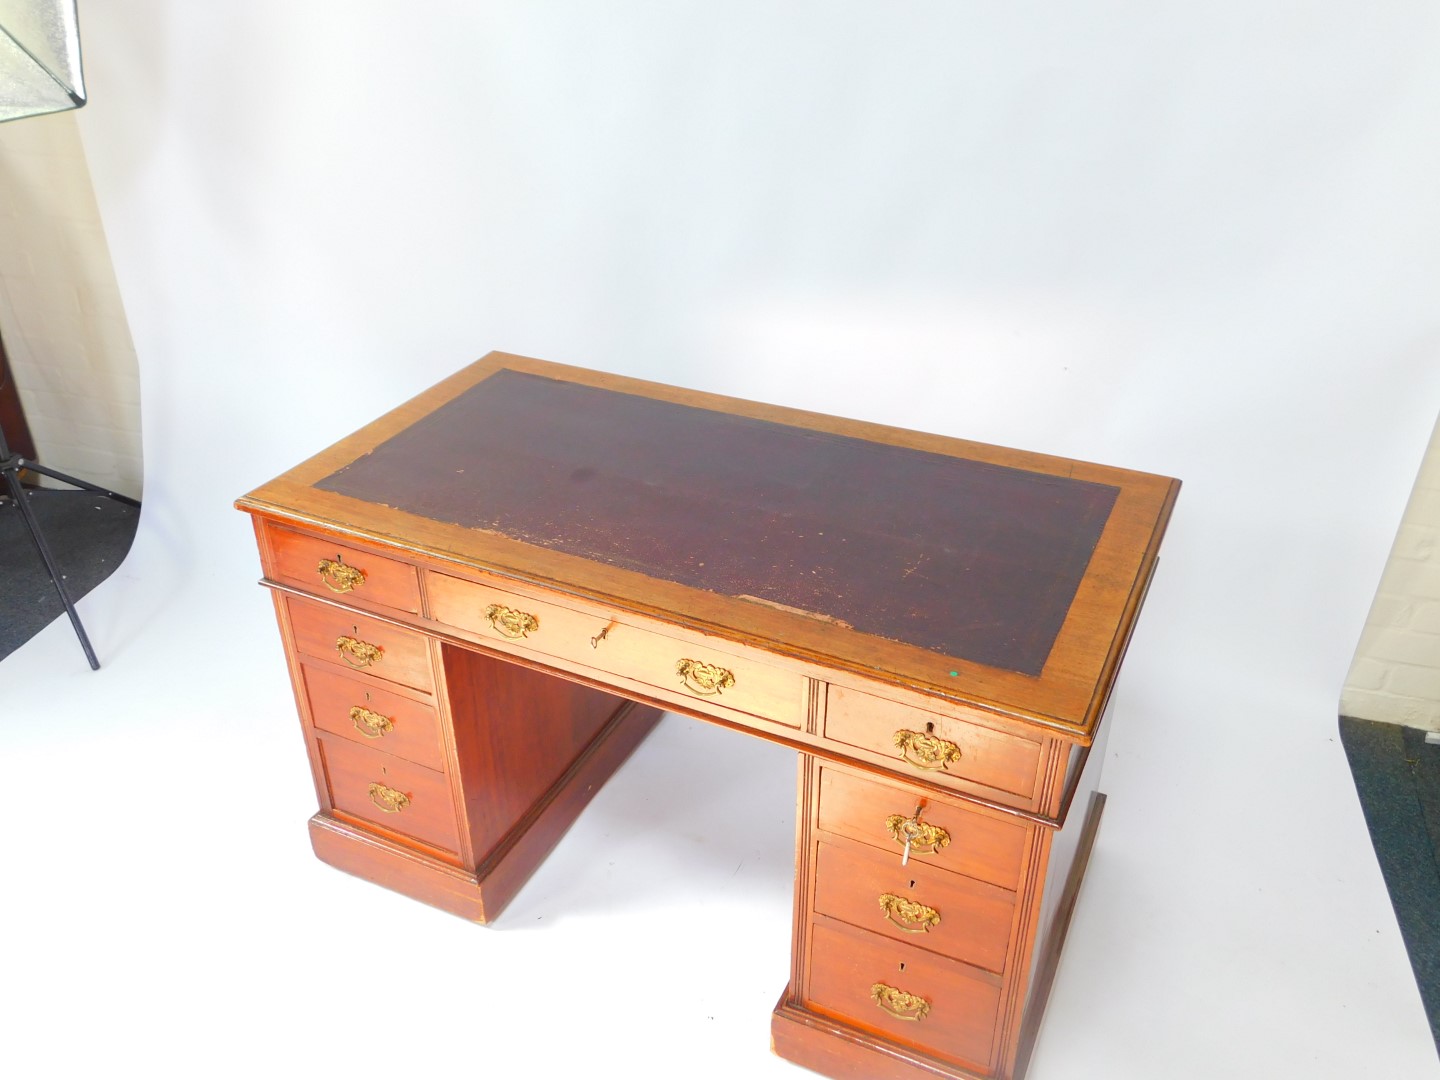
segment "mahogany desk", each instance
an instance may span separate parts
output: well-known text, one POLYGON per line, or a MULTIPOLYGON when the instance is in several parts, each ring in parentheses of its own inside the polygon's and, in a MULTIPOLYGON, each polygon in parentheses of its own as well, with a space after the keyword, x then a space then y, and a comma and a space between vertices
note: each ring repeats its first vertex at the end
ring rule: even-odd
POLYGON ((601 785, 667 710, 710 720, 799 750, 797 862, 792 971, 771 1022, 775 1052, 827 1075, 885 1078, 1014 1077, 1024 1071, 1102 805, 1094 744, 1179 485, 1170 479, 712 396, 494 353, 237 502, 253 519, 290 667, 321 809, 309 822, 315 853, 327 863, 479 923, 495 918, 601 785))

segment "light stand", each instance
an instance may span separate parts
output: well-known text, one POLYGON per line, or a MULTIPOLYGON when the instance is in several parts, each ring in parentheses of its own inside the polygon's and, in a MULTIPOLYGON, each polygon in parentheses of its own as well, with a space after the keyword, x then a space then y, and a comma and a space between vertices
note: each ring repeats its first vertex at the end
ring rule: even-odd
MULTIPOLYGON (((74 0, 5 0, 0 5, 0 122, 77 108, 86 101, 81 66, 77 16, 74 0)), ((98 670, 99 663, 64 584, 64 580, 17 474, 22 468, 138 508, 140 504, 134 499, 12 455, 0 424, 0 469, 8 495, 15 503, 77 635, 92 670, 98 670)))
POLYGON ((32 462, 11 453, 4 434, 3 425, 0 425, 0 470, 10 497, 18 509, 49 576, 58 593, 92 670, 99 670, 99 662, 65 586, 64 580, 18 477, 18 472, 23 468, 49 477, 66 484, 102 495, 134 507, 139 507, 141 503, 129 497, 32 462))

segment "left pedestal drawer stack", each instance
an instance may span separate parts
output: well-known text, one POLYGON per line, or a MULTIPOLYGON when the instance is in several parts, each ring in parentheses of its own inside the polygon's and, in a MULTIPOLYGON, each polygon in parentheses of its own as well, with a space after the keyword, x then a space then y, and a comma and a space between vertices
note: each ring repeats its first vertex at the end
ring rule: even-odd
POLYGON ((398 833, 456 855, 459 850, 459 835, 434 700, 429 641, 421 635, 345 609, 286 595, 282 600, 299 657, 305 704, 311 720, 329 807, 378 829, 398 833))
POLYGON ((422 609, 418 579, 414 566, 329 540, 277 528, 269 530, 269 577, 317 597, 276 593, 277 612, 291 653, 296 692, 306 724, 322 812, 385 837, 419 843, 448 861, 457 861, 462 846, 441 724, 431 641, 422 634, 356 609, 364 607, 378 615, 414 619, 422 609))

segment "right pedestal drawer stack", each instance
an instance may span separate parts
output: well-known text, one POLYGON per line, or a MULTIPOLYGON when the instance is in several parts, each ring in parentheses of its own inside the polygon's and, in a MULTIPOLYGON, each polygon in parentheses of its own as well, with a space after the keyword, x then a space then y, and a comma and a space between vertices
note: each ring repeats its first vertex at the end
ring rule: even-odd
POLYGON ((1026 980, 1031 937, 1024 932, 1035 908, 1034 867, 1038 825, 1026 819, 808 756, 802 762, 802 789, 811 792, 799 829, 808 888, 801 889, 803 930, 797 969, 802 1007, 850 1027, 982 1076, 1002 1075, 1013 1046, 1026 980))

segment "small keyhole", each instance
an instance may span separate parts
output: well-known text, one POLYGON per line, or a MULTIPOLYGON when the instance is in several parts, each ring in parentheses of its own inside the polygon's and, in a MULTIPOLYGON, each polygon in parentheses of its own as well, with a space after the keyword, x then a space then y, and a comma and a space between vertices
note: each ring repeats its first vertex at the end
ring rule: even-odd
POLYGON ((368 704, 371 700, 371 696, 370 692, 365 692, 365 699, 368 704))
POLYGON ((899 971, 904 972, 907 965, 902 961, 899 965, 899 971))
POLYGON ((388 776, 388 768, 383 766, 381 768, 382 774, 388 776))
POLYGON ((912 890, 916 885, 916 881, 912 879, 909 883, 909 886, 912 890))
POLYGON ((358 637, 358 625, 352 624, 352 633, 358 637))
POLYGON ((934 722, 927 722, 926 726, 926 730, 927 734, 933 734, 934 730, 934 722))

